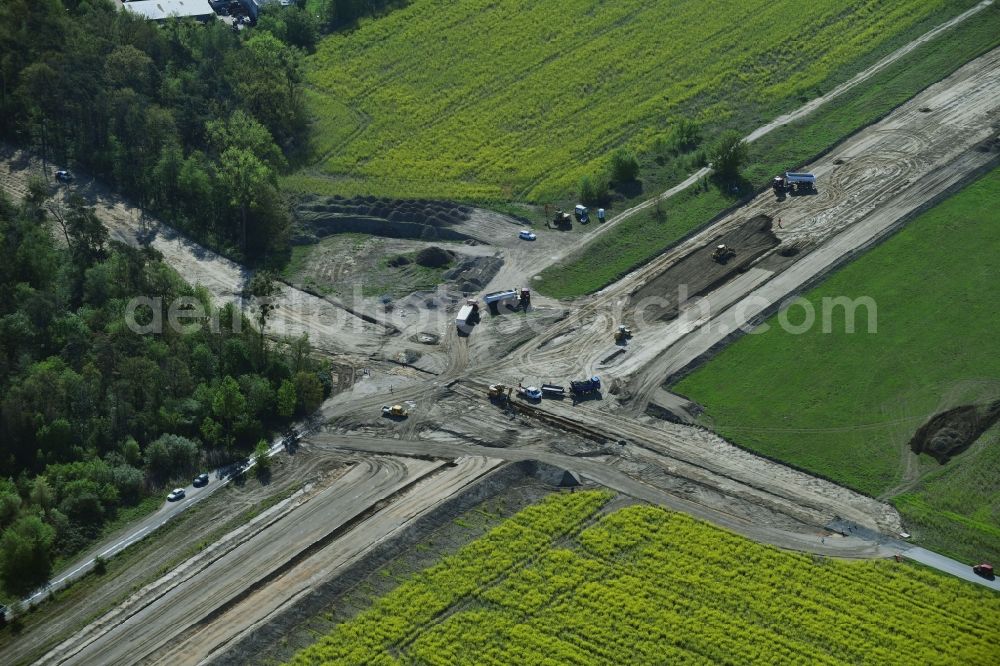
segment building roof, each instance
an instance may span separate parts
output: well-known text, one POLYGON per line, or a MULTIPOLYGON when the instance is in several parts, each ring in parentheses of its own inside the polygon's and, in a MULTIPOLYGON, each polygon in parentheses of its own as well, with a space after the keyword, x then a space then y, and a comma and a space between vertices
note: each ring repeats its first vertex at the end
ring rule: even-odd
POLYGON ((215 14, 208 0, 136 0, 131 2, 124 2, 125 9, 141 15, 151 20, 161 20, 171 17, 199 17, 215 14))

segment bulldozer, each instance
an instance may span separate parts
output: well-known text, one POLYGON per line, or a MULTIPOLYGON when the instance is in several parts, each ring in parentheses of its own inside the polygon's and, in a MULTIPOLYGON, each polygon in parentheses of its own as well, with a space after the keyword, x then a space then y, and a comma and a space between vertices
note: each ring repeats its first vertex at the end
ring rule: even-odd
POLYGON ((631 330, 624 325, 619 325, 615 333, 615 342, 619 344, 623 344, 628 340, 632 338, 632 334, 631 330))
POLYGON ((382 416, 395 419, 402 419, 408 417, 408 411, 401 405, 397 404, 390 407, 387 405, 382 407, 382 416))
POLYGON ((719 244, 712 253, 712 259, 721 264, 727 263, 729 259, 735 257, 736 251, 732 248, 724 244, 719 244))

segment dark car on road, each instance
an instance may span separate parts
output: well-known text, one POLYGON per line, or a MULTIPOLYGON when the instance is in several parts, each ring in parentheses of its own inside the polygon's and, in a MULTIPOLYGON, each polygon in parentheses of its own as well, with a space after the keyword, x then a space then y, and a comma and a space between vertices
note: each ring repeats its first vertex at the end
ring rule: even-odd
POLYGON ((193 483, 193 487, 201 487, 206 486, 209 482, 209 475, 204 473, 194 478, 193 483))
POLYGON ((73 181, 74 177, 72 173, 67 170, 59 170, 55 172, 55 176, 56 180, 62 183, 69 183, 73 181))

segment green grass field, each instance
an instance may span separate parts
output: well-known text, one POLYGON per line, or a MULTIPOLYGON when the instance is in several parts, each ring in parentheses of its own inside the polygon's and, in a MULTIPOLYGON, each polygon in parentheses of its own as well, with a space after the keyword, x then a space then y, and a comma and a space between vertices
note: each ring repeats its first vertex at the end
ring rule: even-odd
MULTIPOLYGON (((970 60, 1000 45, 1000 7, 993 6, 935 40, 922 46, 873 77, 803 119, 774 131, 751 145, 750 163, 745 174, 754 187, 764 187, 774 174, 805 163, 853 133, 879 119, 926 87, 948 75, 970 60)), ((575 297, 598 290, 657 255, 688 233, 704 224, 733 204, 733 199, 712 186, 705 190, 690 190, 663 203, 664 217, 659 219, 648 213, 641 213, 620 224, 613 232, 594 241, 580 254, 543 271, 534 285, 539 292, 558 298, 575 297)))
POLYGON ((698 664, 798 663, 809 664, 995 664, 995 619, 1000 611, 1000 596, 922 568, 888 561, 845 562, 780 551, 657 507, 634 505, 593 520, 592 516, 609 497, 603 493, 559 494, 528 508, 439 564, 414 576, 293 658, 291 664, 437 665, 698 664))
POLYGON ((664 2, 571 0, 557 2, 419 0, 350 32, 327 37, 308 63, 309 99, 318 120, 317 167, 285 180, 288 188, 308 191, 451 199, 548 201, 574 191, 581 176, 602 170, 612 150, 624 144, 642 152, 680 117, 749 129, 779 111, 792 108, 908 37, 976 3, 972 0, 922 0, 819 2, 802 12, 792 0, 673 0, 664 2))
MULTIPOLYGON (((855 334, 844 334, 842 310, 833 320, 833 334, 823 334, 818 326, 802 336, 784 332, 772 317, 768 332, 744 337, 673 388, 708 408, 705 422, 740 445, 815 472, 872 495, 882 495, 906 479, 902 451, 917 428, 932 414, 958 405, 1000 399, 1000 309, 999 237, 996 227, 1000 205, 1000 169, 993 171, 908 224, 901 232, 838 272, 805 296, 820 313, 822 297, 872 297, 877 304, 877 334, 867 334, 865 309, 860 309, 855 334)), ((984 485, 977 470, 980 461, 995 472, 999 463, 995 451, 970 451, 948 462, 949 471, 937 472, 939 464, 922 455, 919 472, 929 476, 913 493, 898 500, 903 512, 923 527, 928 539, 952 552, 968 554, 970 529, 995 557, 1000 557, 1000 495, 997 481, 984 485), (961 502, 938 495, 944 488, 961 502)))
POLYGON ((1000 561, 1000 425, 985 433, 972 448, 951 464, 933 469, 911 488, 893 498, 894 503, 912 527, 914 536, 928 547, 973 562, 984 560, 1000 561))

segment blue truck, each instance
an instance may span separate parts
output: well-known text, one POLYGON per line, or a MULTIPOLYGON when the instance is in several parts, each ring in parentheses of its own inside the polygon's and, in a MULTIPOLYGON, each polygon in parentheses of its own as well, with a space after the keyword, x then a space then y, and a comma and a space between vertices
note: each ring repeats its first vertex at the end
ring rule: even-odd
POLYGON ((588 379, 579 381, 570 381, 570 392, 575 396, 580 396, 592 394, 601 390, 601 382, 599 376, 594 376, 588 379))

